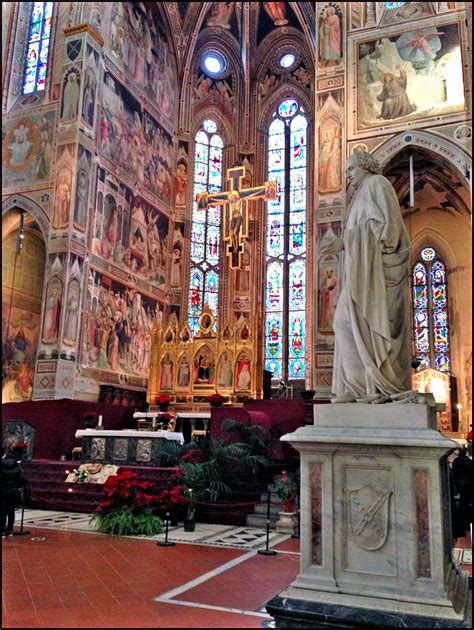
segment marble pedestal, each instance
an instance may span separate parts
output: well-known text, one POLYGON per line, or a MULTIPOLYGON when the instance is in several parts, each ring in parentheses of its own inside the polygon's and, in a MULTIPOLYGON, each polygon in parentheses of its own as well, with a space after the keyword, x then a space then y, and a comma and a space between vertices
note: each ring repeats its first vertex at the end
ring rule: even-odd
POLYGON ((445 455, 457 444, 437 432, 435 407, 427 404, 393 403, 378 405, 348 403, 315 406, 315 425, 302 427, 280 439, 289 443, 301 453, 301 572, 290 587, 268 602, 266 609, 276 620, 276 627, 387 627, 467 627, 464 620, 468 589, 467 577, 456 572, 452 562, 447 463, 445 455))

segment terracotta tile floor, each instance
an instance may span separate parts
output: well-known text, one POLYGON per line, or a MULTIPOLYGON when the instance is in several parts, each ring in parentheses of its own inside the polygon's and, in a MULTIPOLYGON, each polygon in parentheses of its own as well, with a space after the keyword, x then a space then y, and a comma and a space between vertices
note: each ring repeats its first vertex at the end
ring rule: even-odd
MULTIPOLYGON (((3 588, 2 611, 2 628, 141 628, 261 628, 270 618, 263 609, 266 602, 294 580, 299 570, 299 539, 289 538, 273 546, 279 552, 274 556, 258 555, 255 549, 241 549, 179 542, 173 547, 159 547, 153 539, 108 537, 90 533, 33 527, 28 535, 2 539, 3 588)), ((468 561, 464 551, 470 548, 470 536, 456 543, 455 555, 461 561, 468 561)), ((471 567, 462 566, 472 574, 471 567)))
POLYGON ((158 547, 155 540, 107 537, 91 533, 35 528, 27 535, 2 539, 3 588, 2 611, 2 628, 89 628, 137 628, 141 627, 168 628, 260 628, 262 623, 270 618, 262 609, 266 601, 283 589, 296 577, 299 569, 299 540, 290 538, 275 557, 258 555, 255 550, 226 548, 179 543, 172 547, 158 547), (203 580, 200 584, 186 588, 170 601, 171 591, 198 578, 203 580), (224 570, 216 575, 214 573, 224 566, 224 570))

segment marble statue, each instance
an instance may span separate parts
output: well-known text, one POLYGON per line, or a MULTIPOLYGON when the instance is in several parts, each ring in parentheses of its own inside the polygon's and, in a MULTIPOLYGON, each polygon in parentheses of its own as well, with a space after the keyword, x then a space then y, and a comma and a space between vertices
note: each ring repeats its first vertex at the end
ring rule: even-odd
POLYGON ((393 400, 412 400, 416 393, 411 390, 408 268, 410 255, 410 242, 402 217, 396 194, 389 180, 380 174, 381 169, 374 157, 364 151, 353 154, 346 163, 346 176, 355 188, 355 193, 349 206, 342 238, 335 235, 323 240, 320 252, 321 256, 343 254, 343 272, 342 287, 334 316, 335 350, 333 377, 333 402, 387 402, 393 400))

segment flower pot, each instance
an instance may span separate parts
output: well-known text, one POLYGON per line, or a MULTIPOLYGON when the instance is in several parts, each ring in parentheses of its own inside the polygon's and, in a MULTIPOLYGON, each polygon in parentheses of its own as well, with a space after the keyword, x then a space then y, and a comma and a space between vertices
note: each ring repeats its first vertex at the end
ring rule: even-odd
POLYGON ((279 512, 279 519, 276 524, 275 528, 278 533, 283 533, 292 535, 296 532, 297 524, 296 513, 290 513, 286 512, 279 512))
POLYGON ((184 521, 184 531, 191 532, 195 531, 195 520, 194 518, 188 519, 187 517, 184 521))
POLYGON ((292 513, 295 512, 295 506, 293 498, 288 500, 285 500, 283 506, 284 504, 284 512, 288 513, 292 513))

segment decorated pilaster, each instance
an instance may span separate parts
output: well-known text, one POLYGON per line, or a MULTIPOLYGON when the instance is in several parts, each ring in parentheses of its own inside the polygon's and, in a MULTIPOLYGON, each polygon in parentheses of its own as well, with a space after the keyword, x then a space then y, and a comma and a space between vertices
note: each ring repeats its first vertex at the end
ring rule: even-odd
MULTIPOLYGON (((56 173, 50 232, 47 244, 47 262, 43 298, 43 308, 33 395, 33 399, 70 398, 77 397, 75 383, 79 353, 79 342, 83 325, 83 300, 87 245, 88 221, 92 214, 92 195, 95 170, 94 147, 99 84, 101 76, 99 63, 103 41, 101 35, 88 24, 64 28, 64 63, 61 75, 60 98, 57 142, 55 159, 56 173)), ((44 133, 46 141, 48 131, 45 126, 44 133)))

